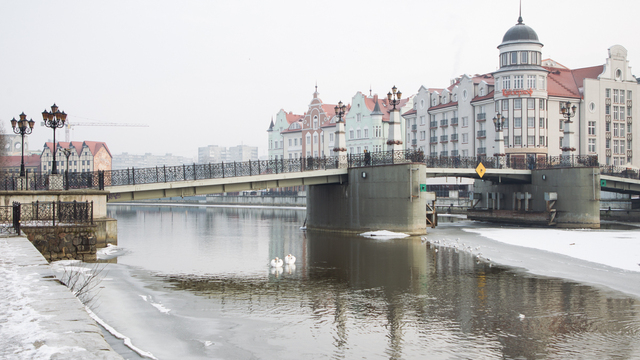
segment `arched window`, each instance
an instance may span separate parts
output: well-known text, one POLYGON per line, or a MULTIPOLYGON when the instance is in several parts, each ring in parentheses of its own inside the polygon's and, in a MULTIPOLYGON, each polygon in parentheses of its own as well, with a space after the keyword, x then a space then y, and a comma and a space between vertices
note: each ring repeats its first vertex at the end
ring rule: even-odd
POLYGON ((318 128, 318 117, 316 114, 313 119, 313 128, 316 129, 318 128))

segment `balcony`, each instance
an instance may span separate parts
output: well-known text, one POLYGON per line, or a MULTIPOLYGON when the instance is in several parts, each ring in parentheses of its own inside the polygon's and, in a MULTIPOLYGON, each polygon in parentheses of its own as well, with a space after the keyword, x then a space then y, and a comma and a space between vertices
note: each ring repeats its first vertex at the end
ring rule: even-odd
POLYGON ((435 121, 430 121, 430 128, 436 128, 438 127, 437 122, 438 121, 433 120, 435 121))
POLYGON ((458 134, 456 133, 452 134, 451 135, 450 141, 455 142, 453 141, 458 141, 458 134))
POLYGON ((450 120, 451 126, 457 126, 458 124, 458 117, 451 118, 451 122, 450 120))
POLYGON ((478 113, 476 116, 476 121, 486 121, 486 113, 478 113))
POLYGON ((447 142, 448 140, 448 135, 441 135, 440 138, 440 142, 447 142))
POLYGON ((448 126, 448 119, 442 119, 444 120, 440 120, 440 125, 441 127, 445 127, 448 126))
POLYGON ((418 145, 417 144, 417 139, 412 139, 411 141, 411 145, 414 146, 418 145))
POLYGON ((411 130, 412 132, 416 132, 417 130, 417 125, 413 124, 415 125, 411 125, 411 130))
POLYGON ((459 154, 459 150, 452 150, 451 152, 451 156, 458 156, 459 154))
POLYGON ((480 155, 486 155, 486 147, 479 147, 481 148, 477 148, 477 154, 480 155))
POLYGON ((431 137, 430 138, 430 142, 431 144, 438 143, 438 139, 437 136, 433 136, 431 137))
POLYGON ((485 138, 486 136, 486 130, 478 130, 477 133, 477 138, 485 138))
POLYGON ((629 99, 627 101, 627 107, 632 107, 632 101, 633 100, 629 99))
POLYGON ((448 151, 441 151, 440 154, 441 157, 445 157, 448 156, 448 151))

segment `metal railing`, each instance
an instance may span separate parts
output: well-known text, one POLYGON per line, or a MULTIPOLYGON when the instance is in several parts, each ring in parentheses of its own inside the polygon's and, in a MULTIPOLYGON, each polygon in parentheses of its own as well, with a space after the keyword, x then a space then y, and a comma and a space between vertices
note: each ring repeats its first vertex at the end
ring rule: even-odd
POLYGON ((636 169, 628 168, 624 166, 600 165, 600 175, 607 175, 626 178, 633 179, 640 179, 640 170, 636 169))
POLYGON ((14 202, 13 205, 5 206, 0 206, 0 234, 20 234, 20 203, 14 202))
POLYGON ((20 236, 20 228, 23 226, 53 226, 86 224, 93 225, 93 202, 64 202, 60 201, 54 202, 43 202, 38 201, 30 203, 23 203, 15 202, 10 206, 0 206, 0 233, 14 233, 20 236))
MULTIPOLYGON (((22 190, 85 189, 90 188, 103 190, 107 187, 115 186, 212 179, 270 174, 289 173, 350 167, 371 166, 411 162, 424 162, 430 167, 435 166, 421 150, 410 150, 373 152, 327 157, 267 160, 210 164, 197 164, 176 166, 117 170, 82 173, 69 173, 57 175, 43 174, 30 174, 24 179, 11 174, 0 175, 0 190, 22 190)), ((502 167, 518 169, 531 168, 586 166, 598 166, 597 155, 533 158, 534 165, 530 167, 519 163, 531 161, 522 157, 512 156, 486 157, 486 148, 477 148, 477 157, 470 157, 466 160, 459 157, 453 163, 458 167, 476 168, 479 161, 502 162, 502 167)), ((431 141, 436 140, 432 136, 431 141)))

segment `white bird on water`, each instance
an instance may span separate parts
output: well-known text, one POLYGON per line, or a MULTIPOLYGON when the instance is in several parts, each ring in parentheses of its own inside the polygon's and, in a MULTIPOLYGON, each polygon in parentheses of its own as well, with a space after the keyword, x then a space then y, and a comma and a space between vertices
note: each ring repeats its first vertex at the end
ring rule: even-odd
POLYGON ((285 258, 284 262, 288 265, 292 265, 295 264, 296 259, 294 255, 288 254, 285 258))
POLYGON ((282 267, 283 265, 283 260, 276 257, 276 258, 271 260, 271 267, 282 267))

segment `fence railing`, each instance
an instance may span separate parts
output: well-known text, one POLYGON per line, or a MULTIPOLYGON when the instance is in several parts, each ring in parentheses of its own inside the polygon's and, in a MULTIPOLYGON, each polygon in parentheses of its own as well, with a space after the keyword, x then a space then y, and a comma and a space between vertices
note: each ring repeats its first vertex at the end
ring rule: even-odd
POLYGON ((420 150, 402 150, 398 151, 371 152, 328 157, 313 157, 290 159, 281 159, 235 162, 166 166, 150 168, 135 168, 116 170, 79 173, 65 173, 56 175, 44 174, 30 174, 25 178, 8 175, 0 176, 0 190, 97 189, 104 190, 105 187, 209 179, 214 179, 269 174, 289 173, 350 167, 372 166, 413 162, 422 162, 431 167, 476 168, 481 161, 486 168, 537 169, 557 167, 598 166, 597 156, 587 155, 583 156, 527 157, 487 156, 481 151, 481 155, 472 157, 448 156, 445 152, 438 156, 427 156, 420 150))
POLYGON ((0 234, 20 234, 20 203, 14 202, 13 205, 5 206, 0 206, 0 234))
POLYGON ((14 233, 20 235, 20 230, 21 226, 52 226, 89 224, 93 226, 93 202, 76 202, 78 201, 66 202, 59 201, 51 202, 43 202, 38 201, 30 203, 23 203, 15 202, 10 206, 0 206, 0 233, 14 233))
POLYGON ((640 169, 635 169, 622 166, 600 165, 600 175, 607 175, 626 178, 633 179, 640 179, 640 169))

